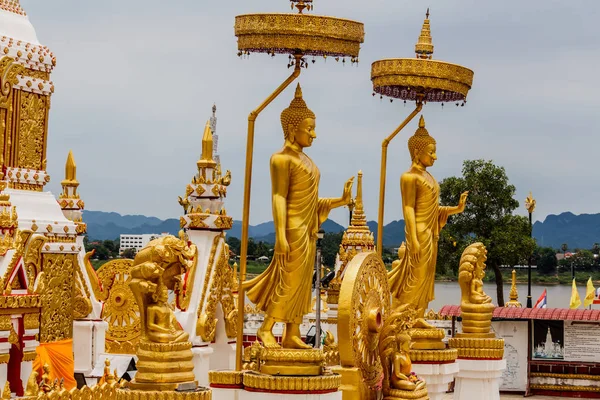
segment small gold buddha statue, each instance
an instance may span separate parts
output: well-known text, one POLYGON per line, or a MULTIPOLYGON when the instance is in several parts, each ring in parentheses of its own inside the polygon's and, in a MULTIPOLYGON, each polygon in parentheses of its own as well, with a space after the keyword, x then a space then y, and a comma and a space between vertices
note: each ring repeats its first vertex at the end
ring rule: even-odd
POLYGON ((396 339, 399 344, 399 351, 395 352, 392 357, 392 372, 390 378, 390 384, 393 389, 412 391, 419 390, 425 387, 425 382, 419 379, 412 371, 412 363, 409 355, 410 351, 411 337, 407 334, 399 334, 396 339))
POLYGON ((147 309, 147 337, 151 342, 162 343, 175 343, 186 342, 189 338, 189 334, 181 329, 177 321, 172 309, 168 304, 168 291, 165 285, 160 281, 152 297, 155 302, 149 305, 147 309))
POLYGON ((40 388, 43 392, 47 393, 53 390, 53 385, 50 376, 50 367, 47 363, 43 365, 42 370, 43 370, 42 379, 40 384, 40 388))
POLYGON ((462 213, 465 208, 468 192, 462 193, 458 205, 451 207, 439 205, 439 186, 436 180, 427 170, 437 160, 435 139, 431 137, 425 127, 425 119, 421 116, 418 129, 408 141, 408 147, 412 160, 411 168, 402 175, 400 181, 403 213, 405 221, 405 249, 401 246, 399 256, 388 276, 391 291, 397 304, 412 304, 417 310, 417 321, 414 328, 434 328, 425 322, 424 315, 430 301, 434 300, 434 286, 439 236, 450 215, 462 213))
POLYGON ((24 394, 27 397, 37 397, 39 393, 40 387, 38 380, 39 373, 36 371, 32 371, 28 379, 26 387, 24 394))
POLYGON ((266 348, 279 348, 271 329, 277 321, 286 323, 282 344, 284 349, 307 349, 311 347, 302 341, 299 328, 303 316, 311 311, 311 285, 315 262, 316 240, 320 225, 326 220, 331 209, 350 204, 353 178, 349 179, 344 186, 342 196, 338 198, 318 198, 318 191, 320 172, 316 165, 302 150, 311 146, 316 136, 315 114, 306 106, 299 84, 289 107, 282 112, 281 119, 285 142, 283 148, 272 155, 270 162, 272 189, 272 205, 276 236, 273 260, 267 269, 259 276, 244 283, 248 298, 262 311, 267 315, 257 333, 266 348))

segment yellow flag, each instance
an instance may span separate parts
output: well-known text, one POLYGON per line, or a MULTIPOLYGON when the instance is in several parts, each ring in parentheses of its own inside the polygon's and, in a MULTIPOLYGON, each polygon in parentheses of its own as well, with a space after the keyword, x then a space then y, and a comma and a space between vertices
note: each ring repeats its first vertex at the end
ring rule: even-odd
POLYGON ((587 282, 586 293, 586 295, 584 301, 584 307, 586 308, 592 304, 595 298, 595 289, 592 282, 591 278, 590 276, 587 282))
POLYGON ((570 302, 570 309, 577 309, 581 304, 581 302, 579 294, 577 290, 575 279, 573 279, 572 286, 572 292, 570 302))

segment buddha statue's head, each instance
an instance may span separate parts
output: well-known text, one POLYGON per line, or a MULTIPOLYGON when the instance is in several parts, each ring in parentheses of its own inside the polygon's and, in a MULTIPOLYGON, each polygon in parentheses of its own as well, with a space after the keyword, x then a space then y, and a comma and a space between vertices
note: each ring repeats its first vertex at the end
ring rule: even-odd
POLYGON ((285 140, 290 143, 295 143, 301 147, 309 147, 316 137, 315 128, 315 115, 307 106, 302 97, 302 92, 299 83, 296 90, 294 99, 291 101, 290 106, 281 112, 281 122, 285 140))
POLYGON ((432 166, 437 159, 436 150, 436 142, 434 138, 430 136, 425 126, 425 121, 423 116, 421 115, 419 123, 419 127, 416 131, 414 135, 409 138, 408 143, 408 147, 412 161, 421 164, 426 167, 432 166))

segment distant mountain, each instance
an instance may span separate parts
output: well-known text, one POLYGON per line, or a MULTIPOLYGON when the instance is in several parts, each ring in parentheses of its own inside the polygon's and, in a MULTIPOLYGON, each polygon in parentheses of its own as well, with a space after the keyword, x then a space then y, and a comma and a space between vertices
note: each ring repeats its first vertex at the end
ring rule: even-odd
POLYGON ((575 215, 570 212, 565 212, 558 215, 548 215, 543 222, 538 221, 533 224, 533 234, 537 241, 538 245, 548 247, 559 249, 563 243, 567 244, 570 250, 578 248, 587 249, 591 249, 594 243, 600 243, 600 214, 585 214, 575 215))
MULTIPOLYGON (((558 215, 548 215, 543 222, 537 221, 533 226, 533 234, 540 246, 559 248, 566 242, 570 249, 581 248, 590 249, 594 243, 600 243, 600 214, 587 214, 575 215, 569 211, 558 215)), ((89 240, 113 240, 118 238, 120 234, 169 233, 176 236, 180 228, 178 219, 170 219, 164 220, 154 217, 148 217, 141 215, 121 215, 115 212, 87 211, 83 212, 83 220, 87 223, 89 240)), ((384 247, 398 247, 405 237, 405 224, 403 220, 397 220, 384 226, 384 247)), ((258 241, 273 243, 275 239, 273 222, 269 221, 249 227, 249 236, 258 241)), ((345 230, 344 226, 328 219, 321 225, 326 232, 338 233, 345 230)), ((234 221, 232 229, 226 232, 228 236, 241 238, 241 221, 234 221)), ((378 224, 374 221, 368 221, 368 225, 371 231, 376 235, 378 224)))

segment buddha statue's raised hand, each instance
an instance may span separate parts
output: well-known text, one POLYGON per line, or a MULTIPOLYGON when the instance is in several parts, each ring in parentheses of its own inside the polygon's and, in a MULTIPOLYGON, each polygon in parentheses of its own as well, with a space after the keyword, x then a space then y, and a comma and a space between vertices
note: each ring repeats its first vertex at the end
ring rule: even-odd
POLYGON ((348 205, 352 200, 352 191, 354 176, 349 179, 345 182, 342 198, 341 198, 344 203, 343 205, 348 205))
POLYGON ((469 191, 466 191, 462 193, 459 200, 459 203, 456 210, 458 214, 464 212, 469 191))

